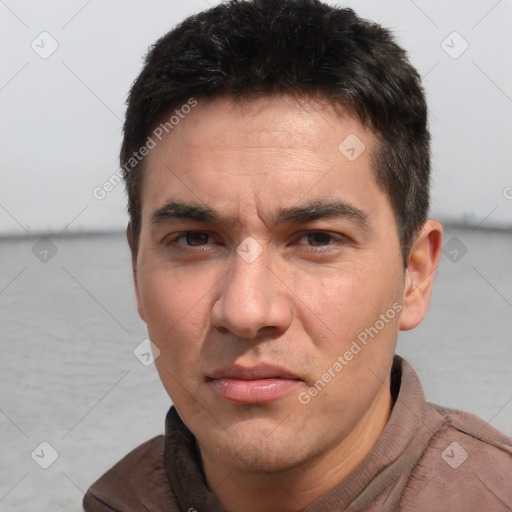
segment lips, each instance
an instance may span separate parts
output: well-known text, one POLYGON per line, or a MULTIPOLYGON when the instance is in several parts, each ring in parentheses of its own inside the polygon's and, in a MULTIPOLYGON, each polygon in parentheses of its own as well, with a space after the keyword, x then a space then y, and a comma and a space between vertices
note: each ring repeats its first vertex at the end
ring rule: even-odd
POLYGON ((215 392, 228 401, 236 403, 259 404, 275 401, 285 396, 298 387, 301 381, 297 375, 281 367, 267 364, 261 364, 249 367, 238 365, 231 365, 218 368, 209 374, 207 382, 215 392))

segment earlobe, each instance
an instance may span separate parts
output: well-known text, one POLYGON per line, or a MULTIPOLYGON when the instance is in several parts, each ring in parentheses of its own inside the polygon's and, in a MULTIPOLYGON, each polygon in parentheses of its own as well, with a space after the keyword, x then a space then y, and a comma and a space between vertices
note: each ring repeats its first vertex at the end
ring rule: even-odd
POLYGON ((128 224, 126 232, 127 239, 131 252, 132 269, 136 299, 137 303, 137 308, 140 318, 146 323, 146 316, 144 308, 142 302, 140 294, 138 279, 137 259, 138 253, 137 248, 134 242, 134 236, 131 224, 128 224))
POLYGON ((428 220, 423 226, 411 248, 408 260, 408 266, 406 270, 402 312, 399 325, 400 330, 408 330, 417 326, 424 318, 428 309, 432 292, 434 279, 441 255, 442 241, 442 226, 437 220, 428 220))

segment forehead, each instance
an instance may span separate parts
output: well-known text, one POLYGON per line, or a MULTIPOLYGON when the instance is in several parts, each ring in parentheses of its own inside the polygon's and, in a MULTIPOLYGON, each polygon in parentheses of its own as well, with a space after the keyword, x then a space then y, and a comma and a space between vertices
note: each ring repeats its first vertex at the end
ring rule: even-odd
MULTIPOLYGON (((223 96, 210 100, 199 100, 195 109, 188 109, 178 117, 171 113, 163 118, 161 126, 172 119, 172 126, 167 125, 162 142, 172 145, 203 150, 243 149, 248 150, 265 148, 296 149, 331 152, 336 155, 337 146, 332 147, 333 139, 338 138, 345 132, 364 138, 368 142, 373 142, 373 134, 362 126, 356 117, 344 106, 331 103, 321 97, 300 97, 289 95, 273 95, 256 99, 238 100, 227 96, 223 96)), ((149 159, 152 159, 157 151, 150 154, 149 159)), ((179 113, 181 109, 177 108, 174 112, 179 113)))
POLYGON ((250 101, 235 101, 226 97, 200 102, 178 121, 146 157, 142 194, 143 216, 169 200, 169 196, 192 199, 196 202, 213 203, 217 206, 241 210, 253 203, 258 208, 292 205, 302 198, 324 198, 341 191, 344 200, 357 201, 356 196, 379 194, 372 171, 371 158, 375 137, 346 109, 335 107, 320 99, 299 99, 289 96, 272 96, 250 101))

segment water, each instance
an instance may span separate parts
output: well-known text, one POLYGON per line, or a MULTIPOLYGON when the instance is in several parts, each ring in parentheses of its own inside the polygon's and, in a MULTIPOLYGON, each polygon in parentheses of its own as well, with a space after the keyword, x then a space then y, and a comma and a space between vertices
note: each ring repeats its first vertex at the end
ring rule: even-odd
MULTIPOLYGON (((2 349, 0 364, 0 507, 1 511, 80 510, 83 493, 94 480, 135 446, 163 431, 165 414, 170 404, 153 365, 145 367, 132 353, 146 336, 145 326, 136 313, 131 277, 130 256, 123 235, 57 237, 41 241, 37 238, 6 239, 0 242, 0 318, 2 349), (40 468, 55 459, 53 449, 59 456, 47 469, 40 468)), ((444 256, 440 266, 429 316, 419 328, 401 335, 397 352, 407 358, 419 374, 429 401, 473 412, 507 434, 512 435, 512 344, 510 338, 512 323, 512 233, 446 229, 445 243, 454 236, 459 259, 465 246, 468 252, 455 264, 444 256)))

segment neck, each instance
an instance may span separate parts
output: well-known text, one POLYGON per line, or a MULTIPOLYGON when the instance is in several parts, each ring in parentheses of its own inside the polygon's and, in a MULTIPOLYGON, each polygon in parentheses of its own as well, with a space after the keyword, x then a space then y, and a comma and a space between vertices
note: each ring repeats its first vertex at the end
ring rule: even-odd
POLYGON ((226 509, 232 512, 258 512, 262 510, 269 512, 297 512, 308 506, 339 483, 357 467, 374 447, 388 420, 393 405, 388 381, 366 413, 347 436, 334 446, 324 452, 304 461, 299 465, 284 471, 263 474, 241 473, 224 466, 201 449, 204 470, 209 487, 226 509))

